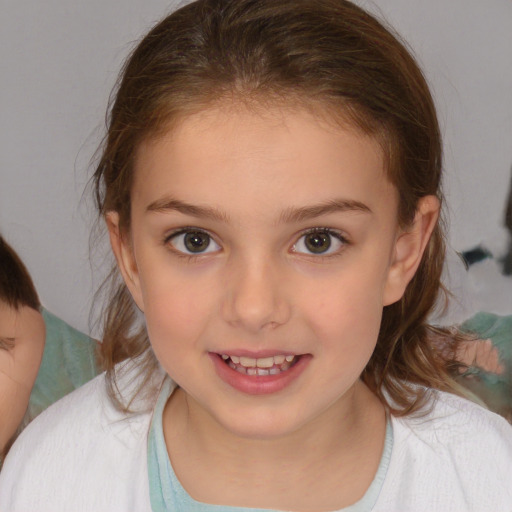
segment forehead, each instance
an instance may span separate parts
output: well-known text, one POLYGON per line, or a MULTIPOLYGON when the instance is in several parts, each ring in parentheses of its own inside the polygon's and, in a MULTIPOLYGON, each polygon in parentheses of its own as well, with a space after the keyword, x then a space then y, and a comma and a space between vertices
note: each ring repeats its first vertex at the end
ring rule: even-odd
POLYGON ((4 325, 8 322, 15 322, 17 315, 17 310, 2 299, 0 299, 0 325, 4 325))
POLYGON ((0 299, 0 338, 8 339, 11 338, 15 338, 19 333, 20 321, 21 323, 20 312, 27 306, 21 306, 20 309, 16 309, 3 300, 0 299))
POLYGON ((350 125, 331 122, 305 109, 276 107, 256 109, 237 104, 223 104, 184 118, 156 140, 147 141, 140 146, 136 156, 134 185, 132 191, 132 203, 147 203, 162 194, 169 194, 184 200, 205 202, 211 205, 235 207, 263 203, 272 208, 306 204, 316 201, 329 201, 335 196, 370 203, 377 208, 379 201, 394 208, 396 201, 396 190, 386 177, 383 151, 378 141, 350 125))

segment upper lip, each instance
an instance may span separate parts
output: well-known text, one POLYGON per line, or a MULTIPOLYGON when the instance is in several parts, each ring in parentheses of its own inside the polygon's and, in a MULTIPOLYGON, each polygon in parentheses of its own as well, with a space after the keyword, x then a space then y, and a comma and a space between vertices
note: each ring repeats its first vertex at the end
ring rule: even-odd
POLYGON ((257 351, 253 351, 245 349, 228 349, 226 350, 215 351, 214 353, 221 355, 244 357, 258 359, 280 355, 286 355, 297 356, 301 354, 287 350, 269 350, 271 349, 257 351))

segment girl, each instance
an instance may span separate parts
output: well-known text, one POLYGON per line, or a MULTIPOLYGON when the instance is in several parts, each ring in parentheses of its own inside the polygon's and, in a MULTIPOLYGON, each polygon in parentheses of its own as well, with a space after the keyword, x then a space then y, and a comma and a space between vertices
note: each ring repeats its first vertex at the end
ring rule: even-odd
POLYGON ((112 297, 105 314, 103 357, 106 373, 50 408, 22 435, 7 458, 0 484, 0 500, 5 510, 158 511, 163 510, 424 511, 511 510, 512 431, 505 420, 453 394, 459 389, 449 375, 458 339, 426 323, 438 295, 444 251, 440 214, 441 144, 433 102, 423 76, 402 43, 370 15, 346 0, 197 0, 164 19, 139 44, 124 67, 109 118, 108 132, 95 176, 97 203, 106 221, 122 282, 113 277, 112 297))

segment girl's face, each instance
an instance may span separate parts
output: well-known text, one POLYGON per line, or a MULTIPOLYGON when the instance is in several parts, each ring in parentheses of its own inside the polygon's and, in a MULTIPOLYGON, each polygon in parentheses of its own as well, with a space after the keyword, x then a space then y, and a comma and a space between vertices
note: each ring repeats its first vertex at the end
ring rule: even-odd
POLYGON ((37 311, 27 306, 22 306, 17 310, 0 300, 0 418, 0 453, 14 434, 22 420, 28 405, 30 394, 38 372, 41 361, 45 343, 45 325, 42 315, 37 311))
POLYGON ((377 142, 349 128, 344 129, 323 123, 305 111, 276 109, 258 113, 236 105, 224 105, 187 118, 159 140, 144 144, 138 153, 132 197, 131 231, 124 239, 119 236, 116 213, 108 218, 112 242, 125 279, 140 309, 144 312, 152 348, 164 368, 185 392, 189 410, 238 435, 267 439, 291 433, 334 411, 344 414, 361 405, 354 397, 359 378, 375 347, 384 306, 399 300, 419 261, 424 242, 415 232, 431 229, 422 221, 419 228, 403 234, 397 227, 397 192, 385 176, 383 154, 377 142))

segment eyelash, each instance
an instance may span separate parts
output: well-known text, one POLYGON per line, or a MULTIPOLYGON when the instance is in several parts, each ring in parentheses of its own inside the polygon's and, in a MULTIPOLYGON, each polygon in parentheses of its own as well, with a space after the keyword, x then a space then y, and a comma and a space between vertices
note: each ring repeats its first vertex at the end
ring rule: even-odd
POLYGON ((0 338, 0 350, 10 351, 11 350, 15 347, 15 339, 13 338, 0 338))
MULTIPOLYGON (((304 230, 297 239, 297 241, 293 245, 293 249, 298 244, 301 239, 309 235, 319 233, 325 234, 332 238, 333 238, 340 242, 341 246, 339 249, 331 253, 323 254, 325 253, 299 253, 310 257, 315 259, 328 258, 336 257, 341 255, 345 246, 350 245, 350 242, 340 231, 325 227, 317 227, 304 230)), ((298 253, 296 250, 292 252, 298 253)))
MULTIPOLYGON (((349 240, 338 231, 331 228, 321 227, 316 227, 302 231, 292 246, 292 252, 296 254, 300 254, 311 257, 315 259, 338 257, 342 251, 344 246, 350 245, 349 240), (321 253, 314 254, 313 252, 308 253, 296 251, 295 247, 306 236, 318 233, 325 234, 339 241, 342 247, 334 252, 325 254, 321 253)), ((209 237, 209 247, 212 242, 217 245, 213 236, 207 230, 191 226, 178 229, 165 236, 163 244, 171 249, 176 256, 189 260, 193 260, 219 251, 212 251, 193 253, 188 253, 174 247, 171 241, 181 235, 195 233, 209 237)))
POLYGON ((178 249, 172 245, 171 241, 181 235, 184 235, 192 233, 196 233, 208 237, 210 241, 208 247, 212 242, 218 245, 215 241, 213 236, 205 230, 197 227, 190 226, 188 227, 184 227, 172 232, 165 237, 163 241, 163 244, 171 249, 176 256, 183 258, 187 260, 193 260, 204 256, 213 252, 211 251, 207 252, 189 253, 182 251, 178 249))

